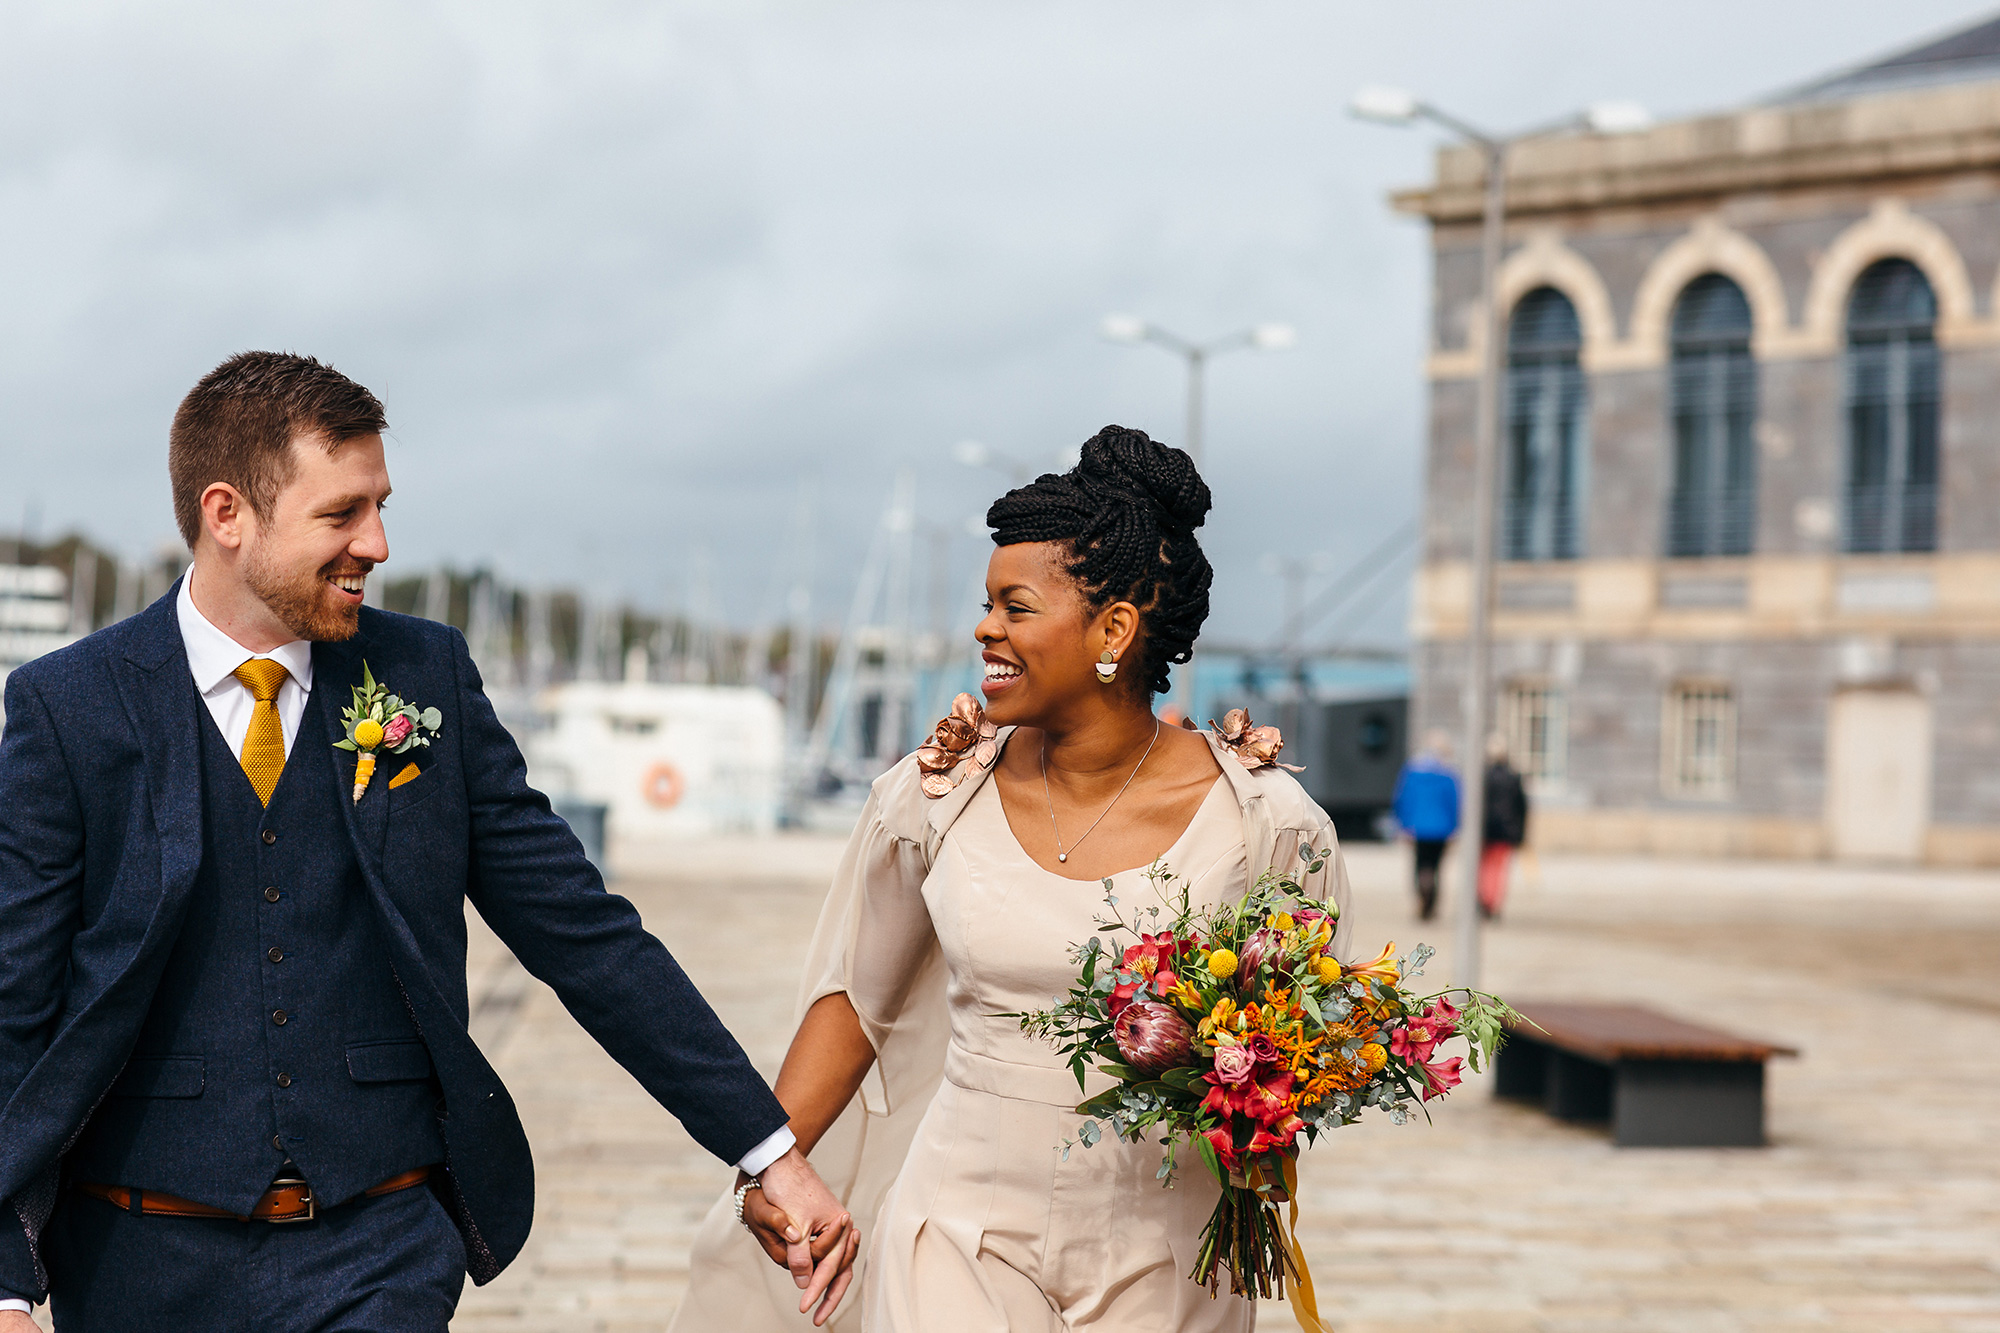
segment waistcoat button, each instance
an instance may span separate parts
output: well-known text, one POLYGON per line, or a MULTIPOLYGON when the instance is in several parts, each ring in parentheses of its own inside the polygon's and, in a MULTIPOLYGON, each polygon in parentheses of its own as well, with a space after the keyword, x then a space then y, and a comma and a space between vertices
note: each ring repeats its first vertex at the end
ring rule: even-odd
POLYGON ((291 1076, 287 1073, 280 1072, 276 1077, 276 1083, 279 1088, 290 1088, 292 1081, 291 1076))
POLYGON ((264 897, 267 902, 275 903, 279 901, 282 895, 279 889, 275 887, 267 887, 264 891, 264 897))
POLYGON ((277 835, 275 831, 267 829, 262 832, 261 837, 263 843, 267 846, 274 845, 277 840, 277 835))
POLYGON ((288 1013, 282 1009, 274 1011, 272 1019, 275 1025, 283 1026, 288 1020, 288 1013))
POLYGON ((267 955, 268 960, 272 963, 277 963, 282 962, 285 956, 282 949, 274 946, 268 950, 267 955))

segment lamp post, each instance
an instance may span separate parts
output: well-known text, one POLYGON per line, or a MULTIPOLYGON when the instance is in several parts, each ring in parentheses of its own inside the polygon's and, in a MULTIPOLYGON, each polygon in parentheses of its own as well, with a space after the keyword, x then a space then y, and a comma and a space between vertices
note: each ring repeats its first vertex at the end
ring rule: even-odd
POLYGON ((1400 89, 1371 86, 1360 91, 1349 106, 1354 117, 1383 124, 1407 127, 1423 120, 1445 129, 1479 151, 1484 158, 1481 289, 1482 357, 1476 398, 1473 471, 1472 580, 1467 631, 1467 659, 1462 706, 1463 730, 1459 875, 1454 925, 1454 963, 1458 985, 1478 986, 1481 972, 1478 873, 1484 818, 1485 739, 1489 729, 1490 641, 1499 398, 1505 326, 1496 288, 1504 241, 1506 159, 1509 148, 1522 140, 1576 128, 1599 133, 1630 132, 1651 124, 1645 108, 1629 102, 1606 102, 1532 130, 1505 137, 1488 134, 1400 89))
POLYGON ((1133 315, 1115 314, 1104 317, 1099 330, 1107 341, 1131 345, 1151 343, 1182 357, 1187 367, 1187 399, 1184 447, 1199 469, 1203 461, 1203 444, 1205 371, 1208 361, 1216 355, 1236 349, 1285 350, 1295 345, 1298 337, 1292 326, 1282 323, 1263 323, 1224 337, 1199 343, 1133 315))
MULTIPOLYGON (((1182 357, 1187 367, 1187 392, 1184 448, 1199 471, 1203 463, 1203 441, 1205 372, 1208 360, 1224 352, 1241 349, 1276 351, 1289 349, 1297 343, 1296 331, 1290 324, 1267 322, 1208 342, 1196 342, 1131 314, 1112 314, 1101 320, 1100 332, 1107 341, 1131 345, 1151 343, 1182 357)), ((1191 652, 1190 658, 1175 674, 1180 678, 1175 699, 1184 717, 1193 716, 1195 662, 1191 652)))

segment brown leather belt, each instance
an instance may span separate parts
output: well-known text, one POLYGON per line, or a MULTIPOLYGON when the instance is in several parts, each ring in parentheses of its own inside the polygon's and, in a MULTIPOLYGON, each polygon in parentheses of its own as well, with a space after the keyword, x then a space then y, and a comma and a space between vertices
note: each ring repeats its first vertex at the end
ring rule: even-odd
MULTIPOLYGON (((317 1217, 317 1205, 306 1180, 294 1178, 278 1178, 246 1216, 162 1193, 77 1181, 78 1190, 111 1203, 129 1212, 162 1216, 263 1221, 281 1223, 308 1221, 317 1217)), ((365 1191, 366 1197, 377 1197, 416 1187, 429 1179, 433 1168, 427 1166, 399 1174, 365 1191)))

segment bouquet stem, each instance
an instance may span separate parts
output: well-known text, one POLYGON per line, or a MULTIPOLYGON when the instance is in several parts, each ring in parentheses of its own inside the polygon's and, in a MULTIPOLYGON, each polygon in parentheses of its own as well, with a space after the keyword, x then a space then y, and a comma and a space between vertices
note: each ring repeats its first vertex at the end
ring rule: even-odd
POLYGON ((1197 1259, 1189 1278, 1218 1293, 1223 1270, 1228 1272, 1231 1295, 1247 1295, 1257 1299, 1283 1298, 1287 1278, 1298 1279, 1295 1264, 1281 1234, 1279 1207, 1253 1188, 1226 1185, 1201 1235, 1197 1259))

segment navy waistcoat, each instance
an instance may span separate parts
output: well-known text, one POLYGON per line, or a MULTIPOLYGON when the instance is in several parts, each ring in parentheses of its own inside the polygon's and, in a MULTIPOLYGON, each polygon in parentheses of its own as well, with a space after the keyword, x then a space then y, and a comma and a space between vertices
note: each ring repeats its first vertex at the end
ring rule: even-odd
POLYGON ((156 1190, 246 1214, 289 1157, 323 1206, 335 1205, 402 1171, 443 1161, 436 1081, 370 903, 339 803, 345 799, 330 751, 311 728, 295 743, 267 811, 203 705, 197 708, 204 811, 202 861, 180 932, 124 1072, 93 1116, 69 1163, 72 1178, 156 1190))

